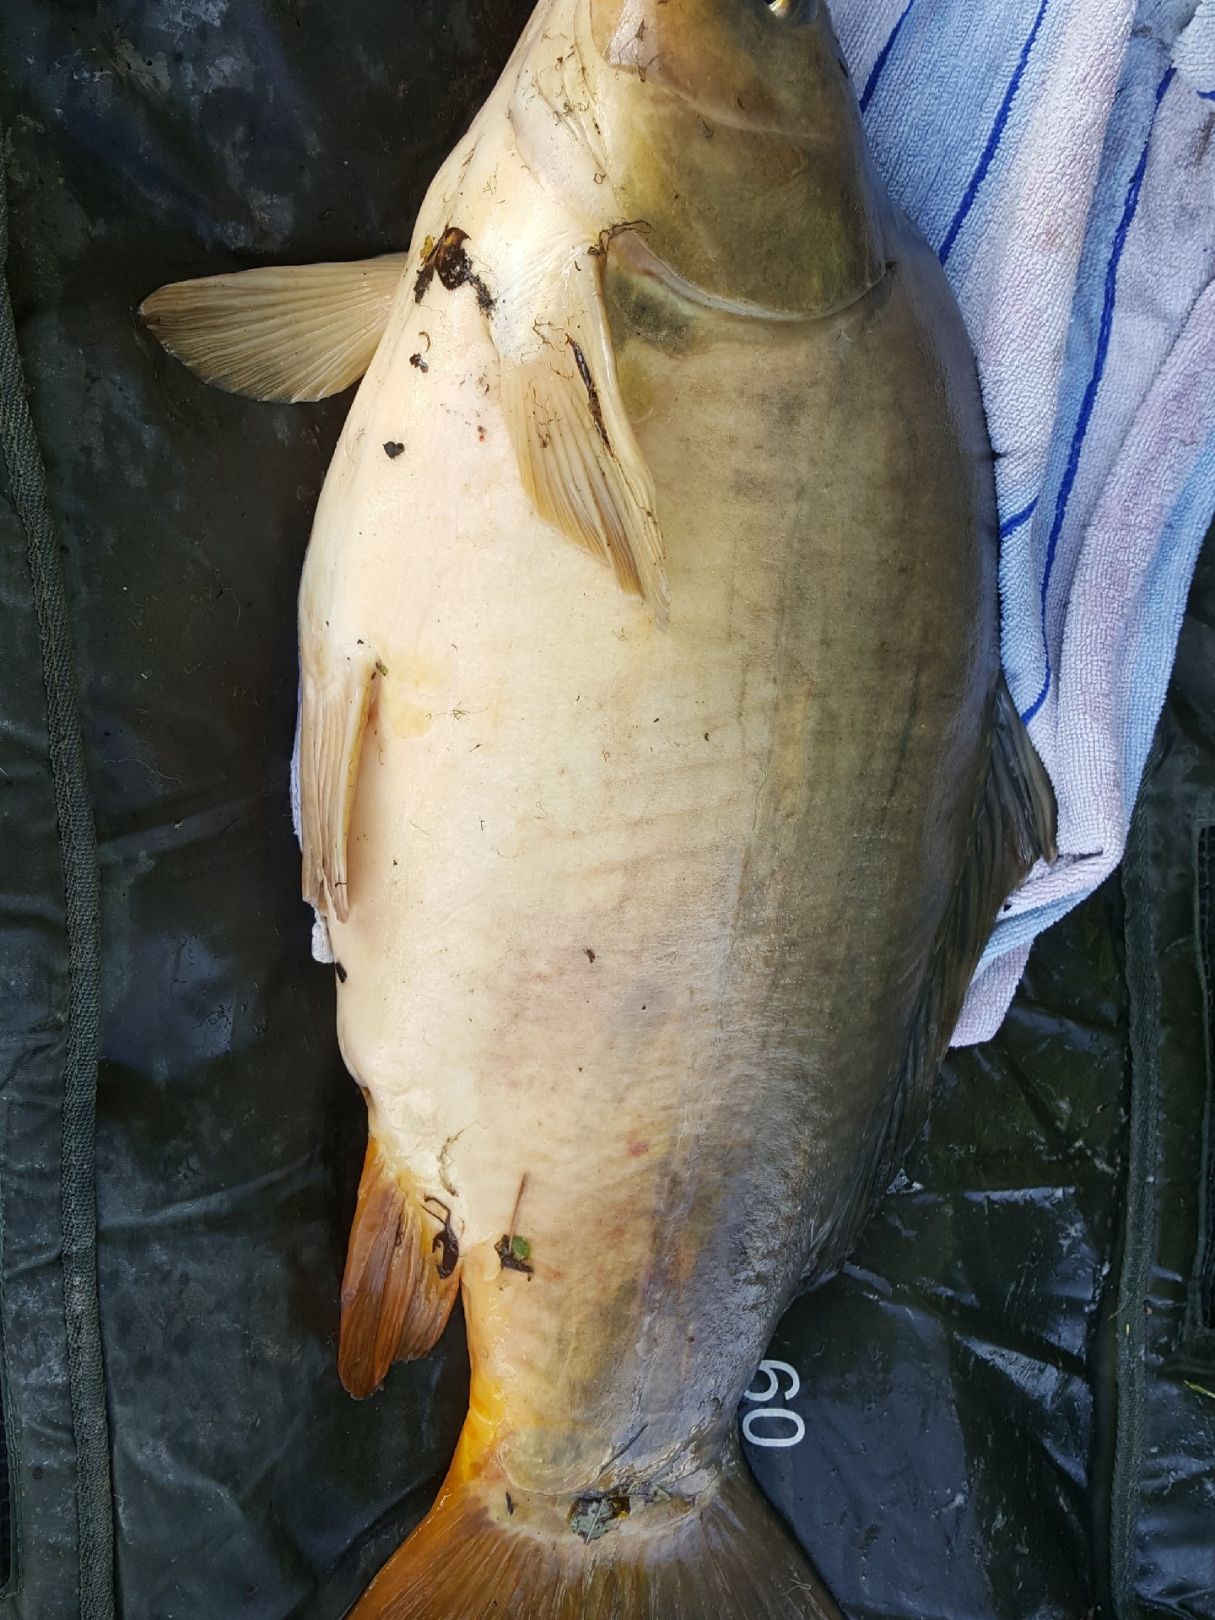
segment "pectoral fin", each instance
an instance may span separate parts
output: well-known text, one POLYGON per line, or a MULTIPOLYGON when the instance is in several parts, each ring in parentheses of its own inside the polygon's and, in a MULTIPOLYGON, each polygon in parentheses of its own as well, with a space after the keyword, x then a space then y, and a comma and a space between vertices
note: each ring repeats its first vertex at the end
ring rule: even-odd
POLYGON ((622 590, 645 598, 660 623, 667 619, 669 599, 662 534, 657 519, 654 481, 624 408, 601 288, 599 261, 589 254, 536 289, 541 308, 528 323, 529 341, 518 351, 501 344, 503 404, 524 487, 540 516, 573 542, 609 564, 622 590))
POLYGON ((346 660, 337 673, 324 678, 303 668, 299 780, 304 899, 313 906, 345 923, 349 912, 347 846, 349 825, 362 748, 377 672, 377 666, 370 657, 346 660))
POLYGON ((270 267, 170 284, 151 294, 140 307, 140 315, 163 346, 204 381, 231 392, 269 401, 297 402, 318 400, 341 391, 363 376, 379 345, 408 255, 394 254, 362 261, 294 267, 270 267))

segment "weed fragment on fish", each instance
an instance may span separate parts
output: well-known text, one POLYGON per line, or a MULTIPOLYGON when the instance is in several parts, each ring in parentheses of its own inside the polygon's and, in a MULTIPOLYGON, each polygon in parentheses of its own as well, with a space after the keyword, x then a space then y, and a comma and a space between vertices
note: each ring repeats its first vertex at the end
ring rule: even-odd
POLYGON ((643 219, 618 222, 600 231, 597 243, 589 248, 588 252, 591 257, 605 257, 611 242, 616 236, 632 231, 652 231, 651 223, 643 219))
POLYGON ((606 429, 598 390, 581 346, 570 336, 567 340, 572 350, 579 374, 587 393, 590 411, 597 432, 606 449, 611 453, 611 446, 606 429))
POLYGON ((459 1261, 459 1244, 452 1227, 450 1207, 433 1195, 428 1195, 424 1201, 433 1218, 439 1219, 435 1211, 441 1212, 442 1228, 434 1236, 431 1246, 432 1252, 439 1256, 436 1265, 438 1276, 445 1280, 453 1274, 459 1261))
POLYGON ((519 1213, 529 1178, 526 1172, 522 1176, 511 1219, 510 1230, 499 1239, 494 1248, 503 1270, 516 1271, 530 1278, 534 1275, 534 1268, 531 1262, 532 1248, 529 1240, 517 1234, 519 1213))
POLYGON ((530 1277, 534 1275, 534 1267, 530 1262, 532 1250, 530 1242, 521 1236, 504 1234, 495 1245, 495 1251, 500 1261, 502 1269, 516 1271, 530 1277))
POLYGON ((423 262, 415 282, 415 302, 421 303, 436 276, 446 291, 454 291, 465 285, 471 286, 476 295, 479 308, 486 316, 492 312, 495 301, 484 281, 473 269, 469 256, 463 245, 469 239, 467 233, 455 226, 449 226, 437 242, 428 236, 423 249, 423 262))

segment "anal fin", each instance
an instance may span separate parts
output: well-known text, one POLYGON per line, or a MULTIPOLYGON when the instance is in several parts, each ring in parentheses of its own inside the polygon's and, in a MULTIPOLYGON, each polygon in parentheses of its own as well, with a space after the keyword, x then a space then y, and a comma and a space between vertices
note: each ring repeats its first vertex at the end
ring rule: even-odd
POLYGON ((339 1347, 339 1372, 346 1389, 357 1398, 369 1397, 379 1386, 394 1361, 425 1355, 437 1342, 450 1314, 459 1284, 459 1252, 446 1207, 421 1195, 407 1174, 393 1166, 373 1136, 368 1143, 342 1285, 342 1311, 339 1347))

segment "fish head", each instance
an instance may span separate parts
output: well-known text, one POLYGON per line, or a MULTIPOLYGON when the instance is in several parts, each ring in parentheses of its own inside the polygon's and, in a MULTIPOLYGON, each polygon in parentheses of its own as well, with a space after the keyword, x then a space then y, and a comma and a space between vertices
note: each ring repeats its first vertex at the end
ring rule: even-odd
POLYGON ((879 280, 884 266, 882 219, 884 192, 872 169, 854 92, 823 0, 588 0, 598 123, 615 192, 639 226, 648 250, 686 282, 718 301, 794 314, 818 314, 848 305, 879 280))

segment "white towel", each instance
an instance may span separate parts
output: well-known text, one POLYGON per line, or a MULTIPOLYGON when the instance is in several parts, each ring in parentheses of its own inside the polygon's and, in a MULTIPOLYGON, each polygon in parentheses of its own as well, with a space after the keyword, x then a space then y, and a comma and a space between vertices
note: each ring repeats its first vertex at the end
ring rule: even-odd
POLYGON ((1003 656, 1010 687, 1060 801, 1059 861, 1036 869, 1003 913, 969 995, 954 1044, 983 1040, 997 1029, 1019 980, 1032 939, 1093 889, 1121 859, 1134 800, 1164 696, 1194 562, 1215 505, 1215 0, 999 0, 833 0, 832 13, 857 86, 875 158, 894 196, 937 250, 958 297, 978 358, 996 464, 1002 547, 1003 656))

